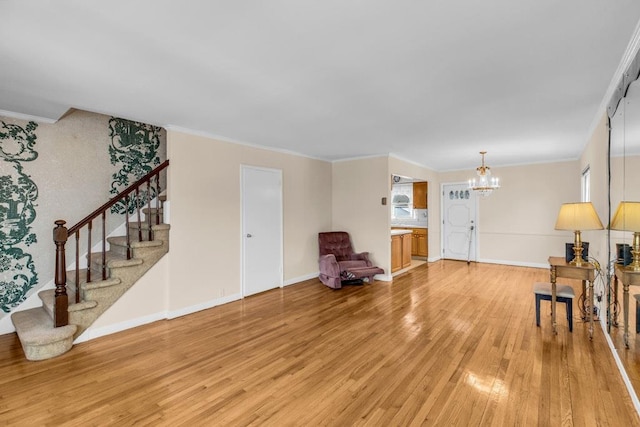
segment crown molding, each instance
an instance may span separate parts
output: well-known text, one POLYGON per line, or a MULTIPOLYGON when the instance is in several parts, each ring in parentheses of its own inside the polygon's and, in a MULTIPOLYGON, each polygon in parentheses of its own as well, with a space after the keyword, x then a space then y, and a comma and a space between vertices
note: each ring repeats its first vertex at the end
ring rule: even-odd
POLYGON ((602 115, 606 113, 607 107, 621 79, 640 49, 640 21, 639 21, 621 59, 621 60, 612 78, 593 119, 587 135, 587 139, 583 145, 583 151, 594 132, 600 122, 602 115))
POLYGON ((316 157, 285 149, 277 148, 241 141, 231 138, 211 133, 204 131, 200 131, 168 124, 162 126, 165 130, 182 133, 190 135, 202 137, 228 143, 245 146, 258 149, 290 155, 328 162, 332 162, 325 158, 316 157))
POLYGON ((51 124, 55 124, 58 120, 54 119, 36 116, 25 114, 4 110, 0 110, 0 116, 8 117, 20 120, 29 121, 33 121, 41 123, 51 124))

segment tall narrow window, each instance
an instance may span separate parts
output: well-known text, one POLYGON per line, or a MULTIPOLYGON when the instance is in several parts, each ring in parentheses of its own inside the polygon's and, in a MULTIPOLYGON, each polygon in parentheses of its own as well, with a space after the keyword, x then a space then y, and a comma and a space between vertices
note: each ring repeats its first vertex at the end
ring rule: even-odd
POLYGON ((590 167, 588 166, 582 171, 581 182, 581 198, 582 202, 590 202, 590 167))

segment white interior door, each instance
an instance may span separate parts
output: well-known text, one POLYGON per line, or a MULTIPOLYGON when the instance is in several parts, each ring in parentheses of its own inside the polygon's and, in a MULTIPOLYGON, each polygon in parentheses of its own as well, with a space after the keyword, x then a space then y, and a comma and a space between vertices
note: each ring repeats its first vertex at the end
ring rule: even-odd
POLYGON ((243 273, 242 280, 244 297, 250 295, 283 286, 283 256, 282 171, 278 170, 246 166, 242 166, 242 231, 243 273))
POLYGON ((442 202, 443 210, 442 214, 443 220, 443 257, 447 259, 463 260, 468 261, 476 261, 477 245, 477 215, 477 197, 475 193, 468 188, 468 184, 443 184, 442 202))

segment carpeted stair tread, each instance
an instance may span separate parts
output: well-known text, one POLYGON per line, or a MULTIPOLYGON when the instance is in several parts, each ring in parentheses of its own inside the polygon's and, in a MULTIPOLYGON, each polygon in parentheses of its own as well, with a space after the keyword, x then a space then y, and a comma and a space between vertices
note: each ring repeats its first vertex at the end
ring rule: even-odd
MULTIPOLYGON (((170 228, 170 224, 161 223, 159 224, 152 224, 151 228, 155 231, 164 230, 169 230, 170 228)), ((136 222, 130 222, 129 224, 129 228, 132 229, 137 230, 138 228, 138 223, 136 222)), ((142 230, 148 230, 149 226, 147 222, 141 222, 140 226, 142 230)))
MULTIPOLYGON (((120 279, 116 278, 108 278, 102 281, 101 275, 96 273, 92 271, 91 282, 87 283, 87 269, 80 269, 79 272, 80 277, 79 282, 80 288, 85 290, 89 289, 93 289, 116 285, 121 283, 120 279)), ((75 289, 75 282, 76 270, 71 270, 66 272, 67 278, 67 289, 75 289)))
MULTIPOLYGON (((163 245, 163 241, 158 240, 150 241, 136 241, 130 241, 131 248, 157 247, 163 245)), ((109 244, 126 248, 127 246, 127 241, 126 236, 117 236, 113 237, 106 238, 109 244)))
MULTIPOLYGON (((132 258, 128 260, 120 254, 116 253, 112 251, 107 251, 105 254, 106 263, 107 267, 111 268, 128 267, 140 265, 145 261, 141 259, 132 258)), ((102 253, 93 253, 91 261, 93 267, 102 265, 102 253)))
MULTIPOLYGON (((55 301, 55 289, 44 290, 38 293, 42 303, 41 307, 13 313, 11 317, 27 360, 44 360, 63 354, 72 348, 74 339, 81 334, 125 292, 157 262, 169 249, 169 224, 153 224, 151 229, 156 240, 138 242, 135 235, 131 244, 133 258, 126 260, 126 237, 117 237, 109 238, 109 242, 113 250, 105 252, 105 262, 107 269, 103 268, 103 256, 101 252, 90 254, 91 282, 87 283, 87 268, 66 272, 67 282, 69 325, 58 328, 53 328, 53 317, 55 301), (81 298, 89 298, 75 304, 76 274, 78 274, 78 284, 81 291, 81 298), (102 275, 105 271, 109 277, 102 281, 102 275)), ((145 223, 140 226, 145 230, 148 239, 149 223, 145 223)), ((130 228, 134 229, 134 224, 130 224, 130 228)))
POLYGON ((150 212, 153 215, 162 214, 163 212, 163 208, 152 207, 150 208, 146 207, 142 209, 142 211, 145 215, 149 215, 150 212))
MULTIPOLYGON (((51 289, 49 290, 45 290, 38 293, 39 298, 42 299, 43 307, 49 316, 53 319, 53 315, 55 295, 55 290, 51 289)), ((68 308, 69 312, 75 311, 79 311, 88 309, 96 307, 98 303, 95 301, 86 300, 79 303, 74 303, 75 299, 75 293, 69 293, 68 298, 69 303, 68 308)), ((118 284, 120 281, 117 278, 118 284)))
POLYGON ((64 353, 70 349, 73 343, 73 336, 77 329, 76 325, 69 325, 57 328, 53 327, 53 320, 42 307, 16 312, 11 315, 11 319, 14 325, 27 359, 32 360, 42 360, 57 356, 64 353))

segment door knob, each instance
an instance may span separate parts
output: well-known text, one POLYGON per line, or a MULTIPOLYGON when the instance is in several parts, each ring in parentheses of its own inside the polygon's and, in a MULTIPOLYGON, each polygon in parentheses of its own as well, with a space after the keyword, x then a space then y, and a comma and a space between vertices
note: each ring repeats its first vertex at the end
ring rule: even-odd
POLYGON ((252 236, 252 234, 247 234, 246 236, 247 238, 251 238, 252 236))

